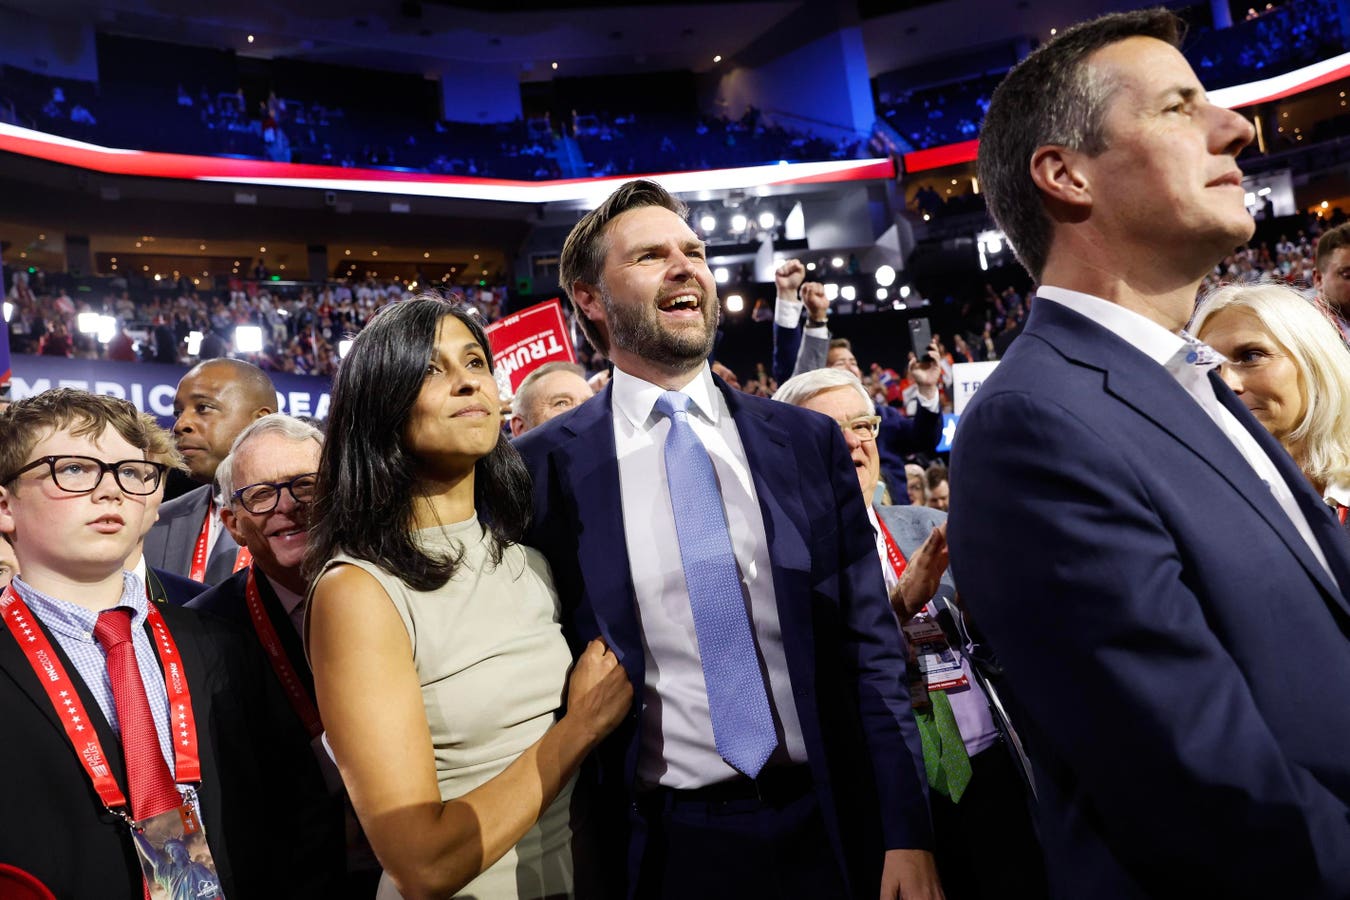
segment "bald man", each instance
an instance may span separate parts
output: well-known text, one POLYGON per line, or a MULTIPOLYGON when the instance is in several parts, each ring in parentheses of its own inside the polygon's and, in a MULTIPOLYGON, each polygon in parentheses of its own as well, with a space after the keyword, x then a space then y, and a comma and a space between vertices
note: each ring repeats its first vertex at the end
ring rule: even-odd
POLYGON ((174 402, 175 421, 173 431, 178 450, 182 453, 192 478, 201 486, 161 506, 158 520, 145 539, 144 553, 147 564, 213 586, 229 577, 240 561, 241 549, 223 527, 212 485, 218 465, 226 457, 235 438, 250 422, 276 411, 278 405, 274 386, 262 369, 241 360, 222 358, 208 360, 191 369, 179 382, 174 402))

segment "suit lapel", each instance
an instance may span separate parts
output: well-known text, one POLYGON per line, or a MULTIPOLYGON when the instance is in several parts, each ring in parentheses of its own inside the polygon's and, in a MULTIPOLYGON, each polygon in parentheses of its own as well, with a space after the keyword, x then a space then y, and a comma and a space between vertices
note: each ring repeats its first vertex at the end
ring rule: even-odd
POLYGON ((1252 415, 1218 375, 1217 370, 1210 373, 1210 379, 1219 400, 1249 432, 1271 459, 1290 488, 1342 590, 1329 592, 1344 612, 1350 616, 1350 605, 1345 594, 1350 590, 1350 545, 1346 542, 1334 513, 1315 493, 1293 460, 1279 443, 1252 415))
MULTIPOLYGON (((110 727, 99 705, 82 678, 51 632, 37 617, 33 616, 48 639, 87 713, 87 717, 100 743, 111 773, 125 793, 127 786, 124 756, 120 740, 110 727)), ((69 752, 74 753, 62 723, 40 682, 12 633, 0 628, 0 669, 40 710, 59 736, 61 742, 69 752)))
MULTIPOLYGON (((1261 516, 1327 596, 1350 615, 1344 598, 1263 481, 1231 441, 1169 372, 1112 332, 1053 301, 1034 303, 1025 334, 1041 337, 1077 363, 1103 371, 1106 391, 1166 432, 1223 478, 1261 516)), ((1268 435, 1262 446, 1280 468, 1280 457, 1288 456, 1276 444, 1272 449, 1268 435)), ((1306 484, 1290 483, 1295 496, 1308 489, 1306 484)), ((1230 408, 1244 424, 1251 413, 1230 408)))
POLYGON ((811 622, 812 555, 808 540, 811 531, 809 518, 802 500, 804 490, 791 434, 778 415, 775 403, 747 396, 731 389, 715 377, 715 382, 725 397, 742 445, 755 488, 764 528, 764 534, 773 573, 773 582, 786 658, 791 677, 806 678, 814 667, 814 636, 809 628, 791 628, 788 623, 811 622))
POLYGON ((612 387, 608 386, 597 399, 578 408, 564 424, 568 436, 553 453, 559 477, 568 487, 576 505, 575 521, 579 570, 586 580, 583 590, 599 631, 636 683, 641 685, 644 666, 643 648, 636 612, 636 604, 626 544, 612 416, 612 387))

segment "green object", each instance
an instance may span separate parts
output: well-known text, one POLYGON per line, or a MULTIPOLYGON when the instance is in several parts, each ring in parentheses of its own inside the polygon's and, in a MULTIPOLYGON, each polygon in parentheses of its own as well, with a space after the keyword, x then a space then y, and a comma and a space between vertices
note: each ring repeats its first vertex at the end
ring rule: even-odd
POLYGON ((919 729, 927 778, 931 789, 957 803, 971 780, 971 765, 948 698, 945 691, 930 691, 929 696, 931 707, 927 710, 915 710, 915 716, 919 729))

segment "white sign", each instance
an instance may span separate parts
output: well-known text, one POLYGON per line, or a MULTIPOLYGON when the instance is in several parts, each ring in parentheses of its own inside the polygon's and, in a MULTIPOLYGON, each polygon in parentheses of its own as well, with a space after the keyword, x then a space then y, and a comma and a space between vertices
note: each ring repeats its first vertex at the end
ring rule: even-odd
POLYGON ((953 365, 953 412, 959 416, 963 411, 980 386, 989 376, 997 366, 997 360, 988 362, 958 363, 953 365))

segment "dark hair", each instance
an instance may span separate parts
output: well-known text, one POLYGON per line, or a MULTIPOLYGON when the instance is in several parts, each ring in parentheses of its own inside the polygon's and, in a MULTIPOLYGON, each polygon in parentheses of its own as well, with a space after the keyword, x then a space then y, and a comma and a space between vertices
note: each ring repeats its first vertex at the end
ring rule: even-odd
POLYGON ((683 218, 688 216, 688 207, 655 182, 644 180, 635 180, 623 184, 598 207, 585 215, 570 232, 562 249, 559 266, 559 283, 572 302, 578 323, 589 342, 602 353, 608 355, 608 343, 576 303, 573 291, 577 282, 597 287, 601 282, 604 260, 608 248, 604 233, 609 222, 629 210, 651 206, 664 208, 683 218))
POLYGON ((1094 156, 1107 149, 1104 120, 1107 104, 1117 85, 1085 61, 1099 49, 1132 37, 1151 37, 1179 47, 1182 33, 1182 21, 1164 8, 1111 14, 1071 27, 1039 48, 1011 70, 993 94, 981 131, 978 158, 979 177, 993 218, 1006 235, 1018 258, 1035 280, 1039 281, 1048 258, 1052 224, 1030 171, 1031 159, 1039 147, 1057 145, 1094 156))
MULTIPOLYGON (((478 319, 464 308, 432 293, 386 307, 358 334, 335 377, 326 438, 321 456, 305 575, 315 579, 329 559, 340 551, 375 564, 418 591, 439 589, 452 577, 461 558, 432 557, 415 545, 411 530, 417 470, 403 443, 410 412, 420 392, 441 321, 451 316, 466 326, 492 366, 489 342, 478 319)), ((517 452, 507 440, 499 439, 490 453, 475 464, 474 502, 481 521, 491 531, 493 564, 500 562, 504 546, 521 540, 529 524, 532 500, 529 474, 517 452)))
POLYGON ((1350 221, 1328 230, 1322 234, 1316 245, 1314 260, 1318 271, 1325 276, 1330 264, 1330 259, 1336 250, 1342 247, 1350 246, 1350 221))
POLYGON ((927 487, 931 490, 935 489, 943 482, 948 480, 948 470, 946 466, 939 462, 929 465, 925 473, 927 487))

